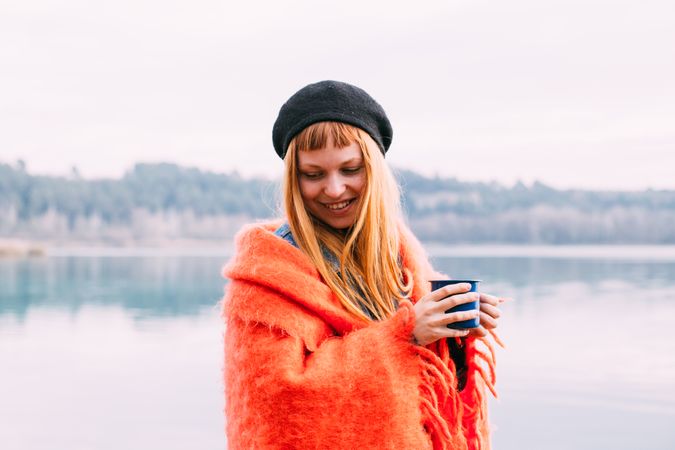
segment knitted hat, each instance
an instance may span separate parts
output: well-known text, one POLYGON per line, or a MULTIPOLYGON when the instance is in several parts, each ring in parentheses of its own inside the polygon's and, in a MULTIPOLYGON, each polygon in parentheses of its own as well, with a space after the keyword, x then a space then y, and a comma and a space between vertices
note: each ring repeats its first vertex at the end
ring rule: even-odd
POLYGON ((367 132, 379 146, 384 155, 388 149, 392 140, 393 130, 383 108, 365 91, 355 86, 342 82, 326 80, 305 86, 293 95, 281 108, 273 128, 273 143, 277 154, 283 159, 286 154, 290 141, 305 128, 314 123, 325 121, 336 121, 353 125, 367 132))

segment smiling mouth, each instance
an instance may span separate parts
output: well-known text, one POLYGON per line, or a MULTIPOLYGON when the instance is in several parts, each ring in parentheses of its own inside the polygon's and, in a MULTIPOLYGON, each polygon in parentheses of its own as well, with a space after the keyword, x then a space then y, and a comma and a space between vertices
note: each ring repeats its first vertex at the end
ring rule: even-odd
POLYGON ((323 206, 332 211, 338 211, 346 208, 356 199, 351 199, 349 200, 337 203, 325 204, 323 204, 323 206))

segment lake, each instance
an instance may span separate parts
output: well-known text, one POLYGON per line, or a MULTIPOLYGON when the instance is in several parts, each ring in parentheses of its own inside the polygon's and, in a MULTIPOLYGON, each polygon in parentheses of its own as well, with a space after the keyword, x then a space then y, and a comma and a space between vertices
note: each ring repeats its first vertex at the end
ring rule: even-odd
MULTIPOLYGON (((99 249, 65 251, 45 258, 0 260, 0 446, 3 450, 208 449, 225 449, 221 376, 222 332, 218 303, 224 289, 219 269, 227 257, 217 249, 183 255, 160 250, 128 251, 99 249)), ((494 449, 675 449, 675 249, 667 248, 566 247, 562 248, 432 248, 436 268, 455 277, 474 277, 484 280, 481 290, 515 299, 504 304, 499 333, 507 348, 497 350, 499 399, 490 402, 494 449)))

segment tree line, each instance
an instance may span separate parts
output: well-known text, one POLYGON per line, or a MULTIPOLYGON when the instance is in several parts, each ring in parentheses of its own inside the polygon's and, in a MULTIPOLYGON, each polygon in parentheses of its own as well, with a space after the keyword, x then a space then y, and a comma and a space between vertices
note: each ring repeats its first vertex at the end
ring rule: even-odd
MULTIPOLYGON (((88 180, 80 177, 76 170, 69 176, 51 176, 30 174, 22 161, 12 164, 0 163, 0 235, 4 237, 83 239, 125 242, 156 237, 173 238, 228 239, 245 221, 279 216, 279 180, 242 177, 236 173, 215 173, 168 163, 137 164, 120 178, 88 180)), ((539 182, 506 186, 493 182, 464 182, 455 178, 427 177, 408 170, 394 170, 402 191, 402 201, 408 222, 421 239, 450 243, 490 242, 554 244, 593 243, 675 243, 675 190, 622 191, 558 190, 539 182)))

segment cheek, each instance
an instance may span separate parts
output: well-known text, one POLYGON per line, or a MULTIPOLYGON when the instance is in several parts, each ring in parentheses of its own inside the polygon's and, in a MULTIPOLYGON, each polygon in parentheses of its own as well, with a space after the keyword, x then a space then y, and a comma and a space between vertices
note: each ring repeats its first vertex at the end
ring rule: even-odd
POLYGON ((355 193, 360 194, 363 190, 365 188, 366 182, 366 176, 363 172, 360 176, 356 177, 356 178, 352 184, 351 182, 352 189, 355 193))
POLYGON ((315 198, 318 192, 318 188, 317 188, 315 183, 311 183, 303 180, 299 180, 299 187, 302 198, 304 202, 310 201, 315 198))

